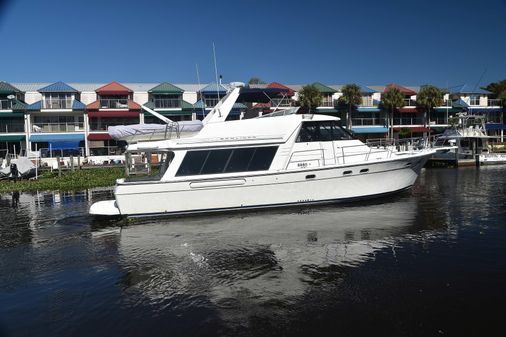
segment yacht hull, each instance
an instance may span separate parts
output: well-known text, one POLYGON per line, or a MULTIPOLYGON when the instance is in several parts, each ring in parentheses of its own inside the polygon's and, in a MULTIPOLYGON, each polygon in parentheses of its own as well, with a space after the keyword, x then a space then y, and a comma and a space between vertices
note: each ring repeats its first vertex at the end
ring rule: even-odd
POLYGON ((200 213, 313 204, 342 202, 384 195, 410 188, 415 182, 420 171, 430 154, 420 154, 392 160, 346 165, 323 167, 317 169, 292 171, 272 172, 254 175, 238 175, 216 179, 195 178, 180 181, 139 183, 135 184, 117 184, 115 191, 116 203, 109 202, 108 207, 114 207, 117 209, 104 211, 106 205, 98 203, 92 206, 89 213, 99 215, 105 212, 130 216, 167 215, 200 213))

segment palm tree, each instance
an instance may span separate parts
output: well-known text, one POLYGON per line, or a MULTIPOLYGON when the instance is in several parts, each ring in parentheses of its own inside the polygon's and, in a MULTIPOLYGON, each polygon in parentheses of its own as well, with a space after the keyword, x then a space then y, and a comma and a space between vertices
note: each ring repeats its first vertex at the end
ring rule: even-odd
POLYGON ((257 77, 251 77, 249 81, 248 80, 248 84, 265 84, 265 82, 259 78, 257 77))
POLYGON ((310 112, 314 110, 322 104, 322 96, 319 90, 315 86, 311 85, 306 85, 299 91, 298 96, 298 105, 302 107, 302 108, 306 108, 310 112))
POLYGON ((347 84, 341 88, 342 95, 339 99, 339 101, 347 105, 348 105, 348 111, 346 117, 347 129, 351 131, 352 125, 352 108, 362 103, 362 97, 359 85, 353 84, 347 84))
POLYGON ((384 93, 382 95, 381 100, 381 104, 389 109, 389 115, 387 111, 387 116, 389 131, 389 137, 393 138, 393 112, 395 108, 401 107, 404 103, 404 96, 399 89, 394 87, 389 89, 384 93))
POLYGON ((434 86, 430 85, 423 85, 417 95, 416 104, 420 107, 424 109, 424 126, 429 128, 429 141, 431 136, 430 125, 430 114, 433 108, 437 106, 442 106, 443 102, 444 91, 434 86))

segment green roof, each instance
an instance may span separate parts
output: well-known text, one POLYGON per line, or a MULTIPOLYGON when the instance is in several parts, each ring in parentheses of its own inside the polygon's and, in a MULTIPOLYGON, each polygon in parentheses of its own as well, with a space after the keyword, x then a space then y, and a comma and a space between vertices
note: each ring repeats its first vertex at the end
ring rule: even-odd
POLYGON ((20 90, 8 83, 3 81, 0 81, 0 94, 5 95, 13 94, 16 93, 20 92, 20 90))
POLYGON ((193 110, 194 108, 193 104, 190 103, 183 100, 182 103, 182 109, 185 110, 193 110))
POLYGON ((23 141, 26 139, 25 136, 26 135, 0 135, 0 142, 10 142, 8 141, 14 142, 23 141))
POLYGON ((188 110, 177 110, 173 111, 156 111, 160 114, 164 116, 170 117, 171 116, 190 116, 192 115, 192 111, 188 110))
POLYGON ((320 93, 331 94, 335 93, 338 91, 334 89, 324 85, 318 82, 314 82, 316 83, 311 84, 316 87, 320 93))
POLYGON ((149 93, 156 94, 177 94, 182 93, 185 91, 184 90, 167 82, 164 82, 153 88, 148 91, 149 93))

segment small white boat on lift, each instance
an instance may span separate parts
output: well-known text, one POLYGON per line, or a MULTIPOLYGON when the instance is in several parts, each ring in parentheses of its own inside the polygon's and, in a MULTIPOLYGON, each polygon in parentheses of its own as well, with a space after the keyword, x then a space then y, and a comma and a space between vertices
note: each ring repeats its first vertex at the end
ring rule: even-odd
POLYGON ((324 115, 296 114, 297 108, 257 118, 224 122, 235 101, 263 102, 267 96, 263 89, 253 89, 235 86, 204 119, 202 130, 192 137, 138 143, 129 145, 126 153, 128 178, 118 179, 114 192, 116 199, 94 203, 89 210, 91 215, 111 215, 142 216, 186 214, 339 202, 380 196, 408 189, 414 184, 421 169, 434 150, 429 149, 402 151, 384 147, 368 146, 353 137, 338 125, 338 118, 324 115), (147 169, 148 175, 141 177, 136 175, 139 167, 147 169), (157 162, 158 170, 151 170, 150 164, 157 162))

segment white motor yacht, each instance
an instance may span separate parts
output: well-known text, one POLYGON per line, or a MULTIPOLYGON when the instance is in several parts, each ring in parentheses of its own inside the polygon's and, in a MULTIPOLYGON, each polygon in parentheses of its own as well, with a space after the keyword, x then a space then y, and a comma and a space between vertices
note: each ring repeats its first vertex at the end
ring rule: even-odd
POLYGON ((205 118, 202 129, 192 137, 143 142, 129 145, 126 152, 127 178, 118 179, 114 190, 115 200, 97 202, 91 206, 90 213, 94 215, 114 216, 118 215, 141 216, 186 214, 339 202, 380 196, 408 189, 414 184, 422 167, 434 151, 430 149, 399 151, 391 147, 369 146, 354 138, 338 124, 339 118, 324 115, 297 114, 297 107, 257 118, 225 122, 228 113, 236 101, 247 101, 259 102, 266 94, 260 89, 253 89, 237 86, 229 92, 205 118), (141 177, 137 175, 139 167, 147 171, 148 175, 141 177), (159 170, 153 170, 150 164, 156 164, 159 170))

